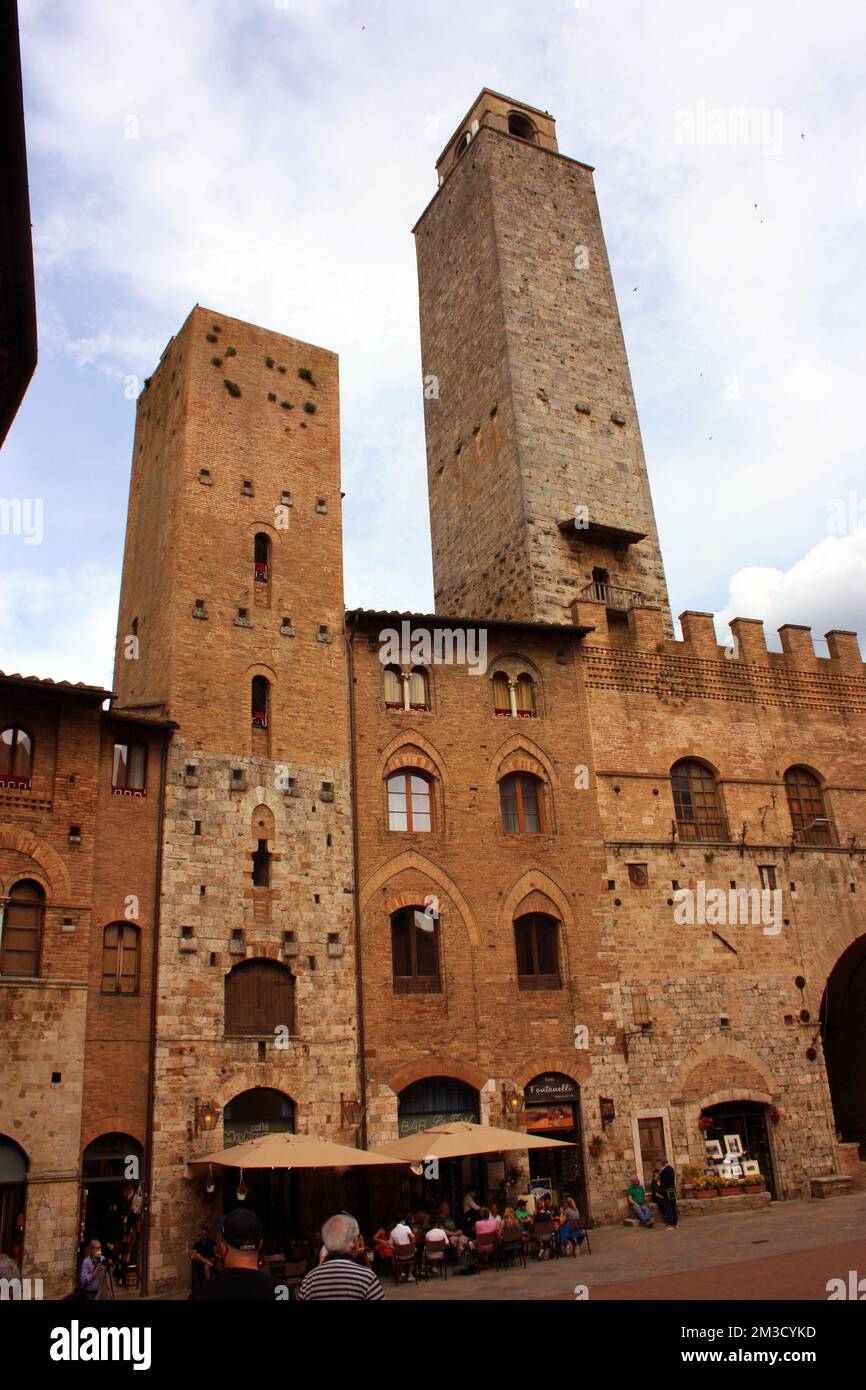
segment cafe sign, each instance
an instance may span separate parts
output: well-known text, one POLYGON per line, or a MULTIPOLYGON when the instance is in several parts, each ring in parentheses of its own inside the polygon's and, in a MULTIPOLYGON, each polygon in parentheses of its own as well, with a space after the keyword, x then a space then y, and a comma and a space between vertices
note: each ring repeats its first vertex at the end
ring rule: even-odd
POLYGON ((525 1104, 548 1104, 554 1102, 573 1104, 579 1101, 579 1088, 570 1078, 562 1074, 551 1073, 538 1076, 524 1089, 525 1104))
POLYGON ((435 1126, 440 1126, 458 1122, 477 1122, 477 1116, 476 1112, 458 1111, 450 1111, 400 1116, 398 1122, 399 1137, 402 1138, 422 1132, 435 1126))

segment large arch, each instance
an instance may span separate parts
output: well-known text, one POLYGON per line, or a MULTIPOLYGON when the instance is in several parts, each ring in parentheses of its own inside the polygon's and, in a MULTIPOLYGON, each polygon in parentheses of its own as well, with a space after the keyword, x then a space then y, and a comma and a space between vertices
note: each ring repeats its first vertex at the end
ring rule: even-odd
POLYGON ((521 731, 506 738, 494 753, 491 759, 491 773, 495 783, 508 773, 518 771, 526 771, 538 774, 541 769, 551 788, 559 788, 560 779, 554 764, 541 747, 530 737, 521 731))
POLYGON ((446 761, 433 742, 426 736, 415 728, 410 727, 401 730, 388 742, 378 757, 374 777, 377 782, 402 766, 415 765, 422 767, 441 782, 446 791, 450 785, 450 776, 446 761), (411 757, 413 750, 417 750, 421 757, 411 757))
POLYGON ((68 870, 61 856, 48 844, 39 837, 31 832, 16 827, 0 826, 0 851, 5 849, 17 852, 30 858, 41 869, 46 881, 49 898, 71 901, 72 891, 68 870))
POLYGON ((359 907, 363 913, 375 893, 404 871, 414 870, 424 875, 441 888, 451 899, 460 912, 470 940, 475 947, 481 946, 481 933, 475 913, 470 903, 447 872, 432 861, 414 850, 408 850, 385 862, 361 886, 359 907))
POLYGON ((436 1076, 446 1076, 465 1083, 480 1093, 489 1080, 488 1073, 475 1065, 455 1058, 433 1054, 428 1054, 423 1057, 405 1064, 392 1073, 384 1082, 396 1095, 415 1082, 436 1076))
POLYGON ((834 1115, 835 1127, 843 1142, 866 1143, 866 987, 866 935, 859 937, 842 952, 829 974, 821 1003, 820 1016, 824 1055, 834 1115))
MULTIPOLYGON (((733 1058, 751 1068, 763 1082, 769 1097, 779 1096, 780 1087, 767 1063, 748 1045, 732 1038, 717 1035, 707 1039, 689 1052, 679 1065, 672 1086, 672 1094, 685 1096, 687 1092, 697 1090, 696 1086, 689 1084, 690 1074, 704 1063, 715 1065, 719 1058, 733 1058)), ((738 1087, 737 1095, 744 1094, 738 1087)))

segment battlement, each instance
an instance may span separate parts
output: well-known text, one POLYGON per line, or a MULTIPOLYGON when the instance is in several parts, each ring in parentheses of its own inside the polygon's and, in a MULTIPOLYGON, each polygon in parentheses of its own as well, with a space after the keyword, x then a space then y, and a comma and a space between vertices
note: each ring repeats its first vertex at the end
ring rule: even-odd
POLYGON ((769 651, 762 620, 738 617, 731 620, 732 642, 726 645, 718 643, 713 614, 688 610, 679 615, 683 640, 667 638, 664 629, 664 616, 660 608, 637 605, 628 610, 625 619, 609 621, 609 611, 604 602, 582 598, 571 605, 574 624, 595 628, 588 645, 672 656, 686 656, 775 670, 860 678, 866 677, 866 672, 856 633, 835 629, 824 634, 830 656, 819 655, 815 650, 811 629, 805 625, 785 624, 778 630, 782 652, 769 651))

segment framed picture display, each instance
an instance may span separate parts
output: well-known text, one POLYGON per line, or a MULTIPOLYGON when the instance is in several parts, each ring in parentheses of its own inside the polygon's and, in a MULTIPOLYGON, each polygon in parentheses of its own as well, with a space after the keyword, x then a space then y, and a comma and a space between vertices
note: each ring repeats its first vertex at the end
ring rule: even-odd
POLYGON ((754 1160, 744 1160, 742 1164, 742 1170, 743 1176, 760 1176, 760 1167, 758 1161, 754 1160))
POLYGON ((727 1154, 733 1158, 742 1156, 744 1151, 740 1137, 738 1134, 724 1136, 725 1149, 727 1154))
POLYGON ((708 1158, 719 1161, 723 1159, 724 1156, 720 1140, 707 1140, 705 1143, 705 1148, 708 1158))

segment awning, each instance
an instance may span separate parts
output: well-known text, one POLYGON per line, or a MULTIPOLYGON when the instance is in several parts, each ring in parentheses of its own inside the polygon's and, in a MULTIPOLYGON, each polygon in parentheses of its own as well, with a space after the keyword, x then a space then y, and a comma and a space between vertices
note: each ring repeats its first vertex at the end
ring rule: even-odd
POLYGON ((248 1169, 305 1169, 397 1165, 401 1162, 398 1158, 308 1136, 289 1133, 278 1133, 265 1136, 222 1150, 188 1159, 189 1165, 211 1165, 248 1169))
POLYGON ((462 1121, 432 1127, 379 1147, 382 1153, 412 1163, 418 1163, 433 1157, 444 1159, 510 1151, 574 1146, 570 1141, 554 1140, 515 1130, 462 1121))

